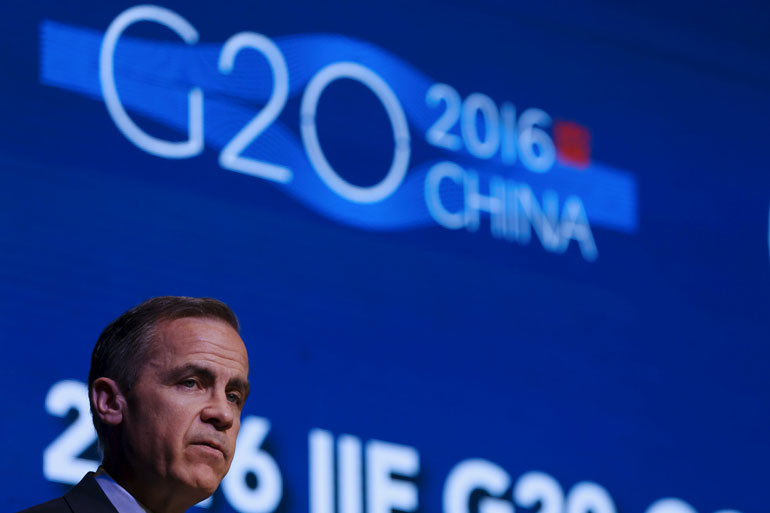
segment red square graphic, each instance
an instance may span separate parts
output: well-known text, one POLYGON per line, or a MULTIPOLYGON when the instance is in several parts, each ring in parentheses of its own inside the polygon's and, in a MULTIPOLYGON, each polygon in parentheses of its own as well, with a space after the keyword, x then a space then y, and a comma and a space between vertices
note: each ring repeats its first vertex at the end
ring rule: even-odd
POLYGON ((587 168, 590 163, 591 149, 591 135, 589 129, 573 121, 564 121, 560 120, 555 122, 553 128, 554 140, 557 152, 557 160, 564 165, 581 169, 587 168))

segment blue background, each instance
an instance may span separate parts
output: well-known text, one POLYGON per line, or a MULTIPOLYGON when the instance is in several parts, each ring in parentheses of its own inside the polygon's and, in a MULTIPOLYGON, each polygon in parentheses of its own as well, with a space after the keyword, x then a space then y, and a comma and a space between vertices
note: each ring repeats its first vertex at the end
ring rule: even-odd
MULTIPOLYGON (((436 225, 404 230, 368 230, 322 215, 269 182, 220 168, 214 146, 191 160, 165 160, 141 151, 118 131, 100 100, 41 82, 40 35, 44 19, 100 31, 132 3, 37 2, 9 7, 0 26, 3 75, 0 85, 0 338, 5 386, 3 422, 5 509, 12 510, 61 494, 67 487, 44 480, 42 452, 66 427, 68 421, 47 415, 42 405, 50 386, 63 379, 86 380, 90 350, 101 329, 122 311, 148 297, 163 294, 213 296, 228 302, 240 317, 251 358, 252 393, 244 412, 271 419, 268 447, 285 478, 280 512, 307 512, 307 432, 315 427, 413 446, 421 453, 420 512, 440 512, 444 477, 457 462, 470 457, 488 458, 516 477, 529 470, 547 471, 566 489, 586 479, 606 487, 620 512, 641 513, 660 497, 681 497, 702 513, 731 508, 747 513, 766 509, 770 427, 768 214, 770 183, 767 162, 770 71, 767 8, 745 3, 729 11, 694 4, 630 6, 605 2, 591 6, 448 1, 368 3, 163 3, 195 25, 204 44, 219 45, 237 31, 252 30, 275 39, 302 34, 335 34, 374 44, 436 81, 451 84, 464 97, 476 91, 585 125, 592 133, 592 159, 634 177, 638 219, 634 232, 592 226, 600 258, 587 263, 573 243, 565 254, 548 253, 537 241, 521 245, 491 238, 486 218, 478 232, 451 231, 436 225)), ((342 84, 328 89, 317 113, 322 146, 340 174, 361 185, 378 182, 391 159, 392 137, 385 112, 366 88, 342 84)), ((299 100, 292 98, 278 119, 299 137, 299 100)), ((412 126, 412 164, 437 156, 412 126)), ((177 42, 166 28, 135 27, 130 36, 177 42)), ((180 137, 171 128, 137 116, 137 123, 159 137, 180 137)), ((216 496, 213 510, 230 511, 226 501, 216 496)))

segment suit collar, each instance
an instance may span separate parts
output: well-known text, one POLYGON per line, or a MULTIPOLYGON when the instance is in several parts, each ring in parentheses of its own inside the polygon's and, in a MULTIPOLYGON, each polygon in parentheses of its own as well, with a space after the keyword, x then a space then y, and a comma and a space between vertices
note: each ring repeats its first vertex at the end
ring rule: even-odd
POLYGON ((77 485, 64 495, 64 499, 67 503, 74 513, 118 513, 117 511, 94 478, 95 473, 89 472, 77 485))

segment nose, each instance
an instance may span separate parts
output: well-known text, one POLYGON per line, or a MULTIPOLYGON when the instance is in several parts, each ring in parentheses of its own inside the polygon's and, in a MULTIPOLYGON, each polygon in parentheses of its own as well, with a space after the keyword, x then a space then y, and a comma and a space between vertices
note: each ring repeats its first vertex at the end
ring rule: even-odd
POLYGON ((232 403, 227 400, 226 394, 222 393, 217 393, 211 399, 201 412, 200 416, 202 421, 213 425, 216 429, 221 431, 229 429, 233 425, 234 419, 234 415, 232 403))

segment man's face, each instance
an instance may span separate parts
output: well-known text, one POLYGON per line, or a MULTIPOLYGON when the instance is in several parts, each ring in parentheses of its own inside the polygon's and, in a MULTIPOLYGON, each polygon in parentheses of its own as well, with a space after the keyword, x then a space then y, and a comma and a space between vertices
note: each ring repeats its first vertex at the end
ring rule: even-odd
POLYGON ((204 318, 183 318, 160 323, 147 360, 141 369, 135 385, 126 395, 127 408, 123 417, 123 451, 134 472, 141 473, 159 486, 174 487, 182 493, 204 497, 213 493, 228 470, 234 454, 242 407, 248 393, 248 358, 244 344, 235 330, 222 320, 204 318))

